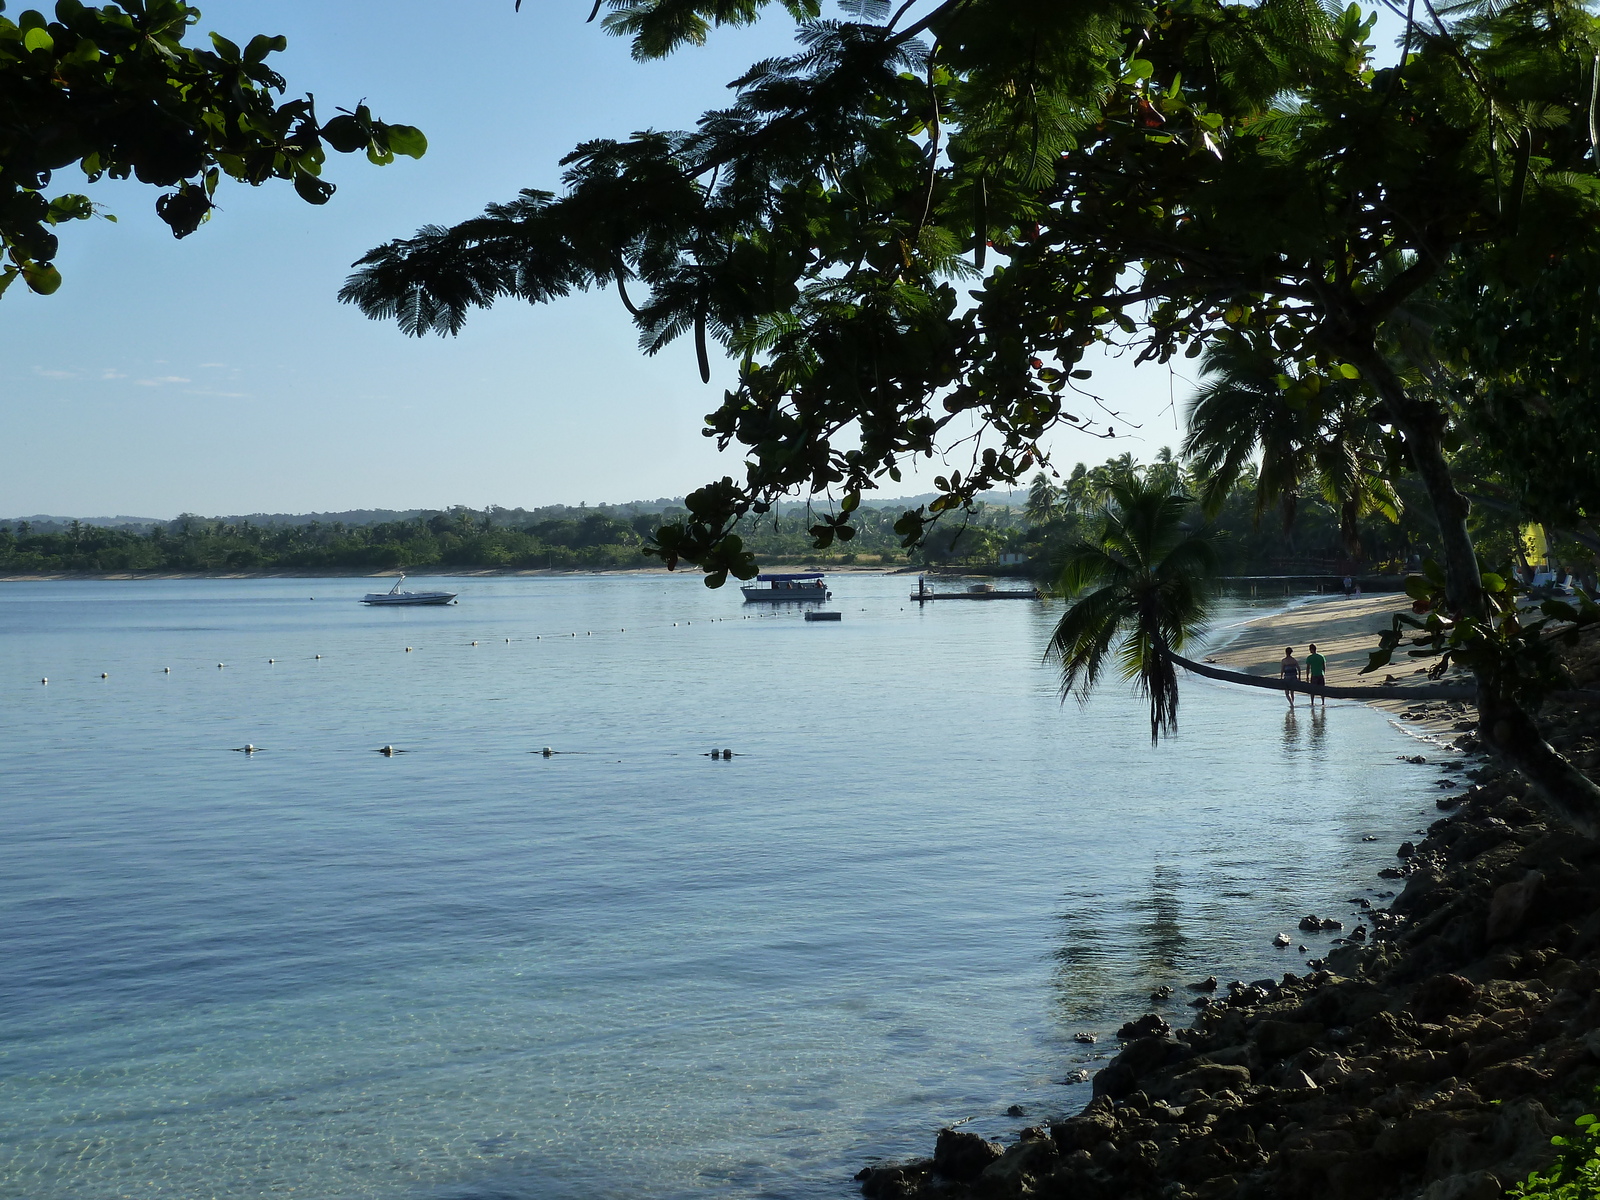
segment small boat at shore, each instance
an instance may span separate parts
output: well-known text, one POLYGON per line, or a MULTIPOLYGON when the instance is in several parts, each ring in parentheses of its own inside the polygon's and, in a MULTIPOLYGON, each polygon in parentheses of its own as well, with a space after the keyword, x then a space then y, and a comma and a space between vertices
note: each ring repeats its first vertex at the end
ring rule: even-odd
POLYGON ((820 573, 796 573, 792 574, 761 574, 757 576, 757 584, 766 583, 766 587, 747 585, 740 587, 746 602, 787 602, 824 601, 831 598, 831 592, 826 588, 824 575, 820 573))
POLYGON ((401 587, 406 577, 403 573, 389 592, 383 593, 369 593, 363 598, 362 603, 375 606, 418 606, 450 604, 456 600, 458 594, 440 591, 434 592, 411 592, 401 591, 401 587))

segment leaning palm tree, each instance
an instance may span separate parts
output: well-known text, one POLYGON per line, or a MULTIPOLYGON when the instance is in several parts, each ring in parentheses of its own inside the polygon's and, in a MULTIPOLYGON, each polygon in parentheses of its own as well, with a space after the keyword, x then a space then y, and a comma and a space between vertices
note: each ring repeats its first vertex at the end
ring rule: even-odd
POLYGON ((1194 501, 1185 493, 1130 473, 1110 484, 1095 538, 1071 546, 1058 585, 1074 601, 1056 626, 1047 654, 1061 662, 1063 695, 1086 701, 1111 661, 1149 699, 1152 742, 1176 729, 1179 688, 1172 655, 1202 633, 1209 608, 1208 580, 1216 571, 1216 557, 1210 538, 1184 520, 1194 501))

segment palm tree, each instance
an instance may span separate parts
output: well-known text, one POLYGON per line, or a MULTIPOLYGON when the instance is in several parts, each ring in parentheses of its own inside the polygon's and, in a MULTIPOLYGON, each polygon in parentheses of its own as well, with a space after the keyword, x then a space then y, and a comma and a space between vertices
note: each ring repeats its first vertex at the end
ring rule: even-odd
POLYGON ((1024 512, 1028 523, 1037 526, 1046 524, 1061 514, 1061 495, 1050 482, 1044 471, 1040 470, 1035 476, 1030 486, 1024 512))
POLYGON ((1371 415, 1371 402, 1354 382, 1313 372, 1297 379, 1287 376, 1266 347, 1224 342, 1208 349, 1202 365, 1205 382, 1188 405, 1189 430, 1183 449, 1203 483, 1200 497, 1205 511, 1213 516, 1247 471, 1259 447, 1260 465, 1256 481, 1256 519, 1276 505, 1281 511, 1285 533, 1292 527, 1300 494, 1311 487, 1338 513, 1344 549, 1353 557, 1361 557, 1358 519, 1377 513, 1397 522, 1402 508, 1398 496, 1387 478, 1379 446, 1381 430, 1371 415))
POLYGON ((1057 624, 1046 655, 1061 662, 1063 698, 1074 693, 1081 702, 1088 699, 1109 660, 1114 660, 1124 678, 1135 680, 1139 693, 1149 698, 1152 741, 1175 730, 1178 704, 1177 676, 1171 655, 1203 632, 1210 605, 1206 582, 1216 569, 1216 555, 1208 537, 1184 521, 1193 499, 1170 486, 1129 473, 1109 484, 1097 537, 1070 547, 1058 584, 1075 601, 1057 624))

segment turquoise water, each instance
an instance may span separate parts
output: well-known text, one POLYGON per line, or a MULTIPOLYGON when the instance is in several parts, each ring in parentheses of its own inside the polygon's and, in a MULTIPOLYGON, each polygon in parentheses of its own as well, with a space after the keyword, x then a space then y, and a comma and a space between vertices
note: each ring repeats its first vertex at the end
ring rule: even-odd
POLYGON ((463 579, 457 607, 411 611, 362 608, 363 580, 27 583, 0 586, 0 1192, 33 1200, 276 1196, 518 1200, 537 1197, 845 1197, 865 1160, 926 1151, 941 1123, 997 1134, 1083 1104, 1088 1086, 1062 1082, 1087 1067, 1158 984, 1304 968, 1270 936, 1375 884, 1397 841, 1432 817, 1433 772, 1395 762, 1411 745, 1378 712, 1351 705, 1286 718, 1281 699, 1202 683, 1185 688, 1179 739, 1152 750, 1141 703, 1115 685, 1086 708, 1061 704, 1040 654, 1055 608, 1029 603, 911 605, 906 577, 835 576, 840 625, 760 613, 685 576, 463 579))

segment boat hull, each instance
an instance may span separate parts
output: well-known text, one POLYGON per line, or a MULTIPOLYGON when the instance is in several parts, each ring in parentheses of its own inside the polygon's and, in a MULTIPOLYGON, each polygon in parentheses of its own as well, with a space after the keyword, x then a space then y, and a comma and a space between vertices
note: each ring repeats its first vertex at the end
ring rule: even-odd
POLYGON ((821 602, 831 598, 831 592, 824 588, 777 588, 741 587, 746 602, 768 603, 821 602))
POLYGON ((372 606, 436 606, 450 604, 456 599, 457 593, 442 593, 382 594, 370 594, 363 599, 362 603, 372 606))

